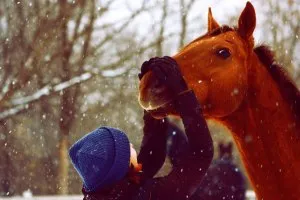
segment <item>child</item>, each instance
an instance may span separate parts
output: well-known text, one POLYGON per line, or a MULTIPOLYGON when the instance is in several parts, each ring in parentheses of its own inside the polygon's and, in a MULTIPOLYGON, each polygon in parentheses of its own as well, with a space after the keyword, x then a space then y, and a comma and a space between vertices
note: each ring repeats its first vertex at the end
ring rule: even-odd
POLYGON ((213 146, 211 137, 206 122, 203 117, 201 108, 193 92, 188 89, 181 75, 178 67, 176 61, 169 57, 155 58, 143 64, 142 68, 142 72, 139 76, 140 78, 151 69, 159 79, 160 83, 166 85, 174 94, 174 102, 176 111, 178 112, 183 122, 188 141, 188 149, 177 158, 177 165, 173 167, 171 172, 166 177, 153 178, 164 162, 166 154, 166 145, 168 121, 165 119, 160 120, 152 118, 151 114, 144 112, 144 134, 141 149, 137 160, 142 166, 142 171, 139 171, 139 165, 134 162, 134 150, 130 151, 130 144, 126 134, 119 130, 107 127, 100 128, 90 133, 74 144, 70 149, 70 156, 73 164, 83 181, 83 192, 85 200, 116 199, 120 199, 163 200, 168 198, 174 200, 188 199, 194 193, 206 172, 213 158, 213 146), (160 68, 169 69, 167 73, 162 75, 160 68))

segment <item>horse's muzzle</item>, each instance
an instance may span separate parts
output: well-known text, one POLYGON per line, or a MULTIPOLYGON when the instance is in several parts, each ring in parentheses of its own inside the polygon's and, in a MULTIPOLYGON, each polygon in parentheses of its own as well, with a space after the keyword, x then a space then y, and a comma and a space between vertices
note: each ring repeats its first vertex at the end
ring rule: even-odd
POLYGON ((160 83, 155 76, 151 71, 148 71, 143 77, 140 82, 139 89, 139 102, 142 107, 146 110, 154 110, 164 106, 166 104, 172 101, 173 99, 167 87, 161 84, 160 83))

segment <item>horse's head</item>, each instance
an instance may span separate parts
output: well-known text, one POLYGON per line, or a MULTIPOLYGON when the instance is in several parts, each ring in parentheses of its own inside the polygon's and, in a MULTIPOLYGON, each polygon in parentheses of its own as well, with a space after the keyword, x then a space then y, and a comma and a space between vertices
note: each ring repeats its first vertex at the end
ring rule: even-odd
MULTIPOLYGON (((237 28, 231 28, 227 26, 219 26, 213 17, 210 8, 208 15, 208 32, 204 35, 196 39, 186 46, 177 54, 173 57, 179 65, 182 74, 189 88, 193 89, 204 110, 204 114, 211 117, 223 117, 228 115, 235 111, 241 104, 246 94, 247 89, 248 71, 248 66, 250 66, 250 58, 254 44, 253 33, 256 23, 255 11, 251 3, 248 2, 239 19, 237 28)), ((141 106, 147 110, 154 110, 153 115, 157 117, 161 117, 167 114, 173 114, 175 113, 172 107, 172 99, 168 89, 160 85, 150 70, 143 78, 140 83, 139 93, 140 91, 139 99, 141 106)))

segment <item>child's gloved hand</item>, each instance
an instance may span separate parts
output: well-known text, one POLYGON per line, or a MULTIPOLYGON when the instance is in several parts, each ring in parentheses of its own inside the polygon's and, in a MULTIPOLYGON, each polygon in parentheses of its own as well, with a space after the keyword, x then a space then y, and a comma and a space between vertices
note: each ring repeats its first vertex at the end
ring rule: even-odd
POLYGON ((155 58, 151 58, 149 61, 145 61, 142 65, 141 67, 141 71, 138 75, 140 81, 141 80, 145 74, 149 71, 150 67, 149 69, 151 63, 155 63, 157 59, 158 61, 159 57, 153 57, 155 58))
POLYGON ((176 95, 188 89, 187 85, 184 80, 180 71, 178 65, 174 59, 170 57, 166 56, 165 57, 159 58, 158 57, 152 58, 148 61, 144 62, 141 69, 141 73, 139 75, 140 80, 146 72, 147 73, 150 69, 155 75, 160 83, 168 87, 173 94, 176 95))

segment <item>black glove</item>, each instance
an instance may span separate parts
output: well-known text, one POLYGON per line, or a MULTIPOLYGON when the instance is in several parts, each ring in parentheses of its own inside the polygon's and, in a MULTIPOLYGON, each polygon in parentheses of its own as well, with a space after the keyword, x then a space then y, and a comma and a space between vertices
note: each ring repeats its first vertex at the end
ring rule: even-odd
POLYGON ((153 72, 161 84, 165 85, 171 90, 174 95, 176 95, 188 89, 187 85, 184 80, 179 69, 178 65, 174 59, 170 57, 166 56, 161 58, 156 57, 151 59, 150 60, 143 63, 139 76, 140 80, 146 72, 147 73, 150 69, 153 72))
POLYGON ((151 63, 155 63, 157 59, 158 61, 159 57, 155 57, 153 58, 152 58, 148 61, 146 61, 142 64, 141 69, 141 73, 138 74, 139 80, 141 80, 144 75, 149 71, 149 67, 151 63))

